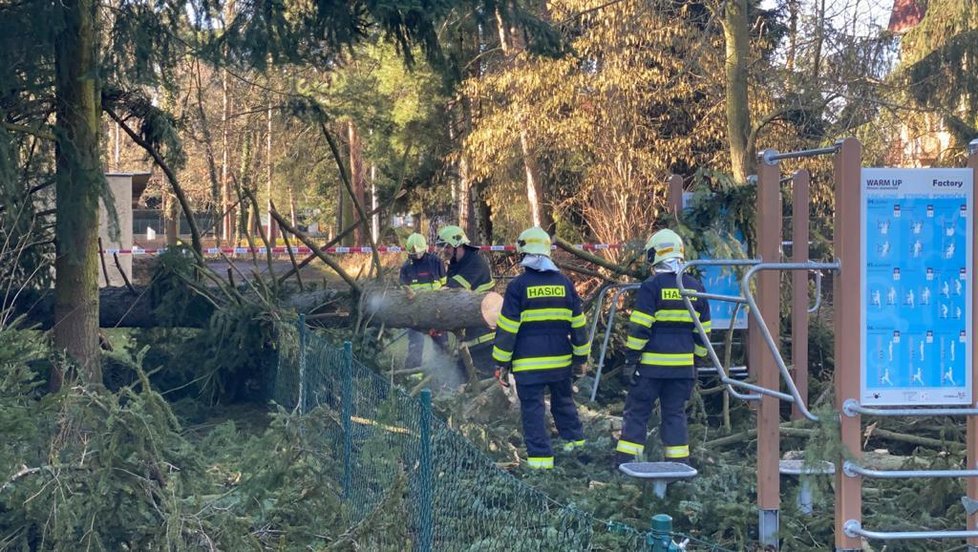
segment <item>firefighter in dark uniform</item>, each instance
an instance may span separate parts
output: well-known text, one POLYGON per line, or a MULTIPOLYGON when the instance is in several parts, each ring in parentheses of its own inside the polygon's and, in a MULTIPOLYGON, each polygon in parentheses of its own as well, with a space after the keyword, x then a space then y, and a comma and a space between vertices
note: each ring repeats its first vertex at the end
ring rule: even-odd
POLYGON ((552 469, 554 461, 553 450, 545 419, 544 392, 549 387, 552 415, 560 436, 565 442, 563 449, 568 452, 584 445, 584 435, 573 398, 572 379, 572 366, 584 364, 590 352, 585 320, 581 310, 581 301, 569 279, 563 275, 550 259, 551 238, 543 229, 535 227, 522 232, 517 243, 517 251, 523 255, 521 262, 526 271, 507 285, 501 313, 498 319, 493 354, 497 367, 496 376, 504 386, 508 386, 508 372, 512 372, 521 406, 522 426, 529 468, 552 469))
MULTIPOLYGON (((437 243, 443 250, 444 256, 448 262, 446 288, 458 288, 481 293, 491 291, 495 285, 489 265, 477 247, 472 246, 464 232, 459 226, 450 225, 439 228, 437 243)), ((469 350, 475 368, 487 374, 491 372, 492 366, 491 350, 494 333, 492 329, 485 327, 465 328, 464 341, 460 344, 469 350)), ((460 365, 460 370, 464 373, 464 367, 460 365)))
MULTIPOLYGON (((649 417, 657 399, 660 405, 661 417, 661 437, 666 461, 689 463, 689 447, 685 406, 695 383, 694 355, 704 357, 707 351, 680 296, 677 284, 677 273, 684 259, 684 248, 681 238, 672 230, 664 229, 655 233, 644 247, 654 272, 640 287, 635 306, 631 315, 627 341, 626 363, 622 371, 622 376, 629 388, 624 411, 622 432, 616 448, 614 466, 631 461, 644 452, 649 417)), ((703 298, 691 298, 698 318, 708 332, 711 326, 708 301, 703 298)), ((684 288, 703 292, 703 286, 694 276, 684 275, 684 288)))
MULTIPOLYGON (((428 252, 428 247, 425 239, 420 233, 413 233, 407 239, 405 248, 408 254, 408 258, 403 264, 400 270, 400 283, 407 286, 415 292, 423 292, 441 289, 446 283, 446 276, 443 262, 437 255, 428 252)), ((408 351, 405 363, 406 368, 416 368, 422 365, 424 345, 424 334, 414 330, 408 330, 408 351)), ((436 345, 447 351, 448 344, 447 337, 443 331, 431 330, 429 334, 436 345)))

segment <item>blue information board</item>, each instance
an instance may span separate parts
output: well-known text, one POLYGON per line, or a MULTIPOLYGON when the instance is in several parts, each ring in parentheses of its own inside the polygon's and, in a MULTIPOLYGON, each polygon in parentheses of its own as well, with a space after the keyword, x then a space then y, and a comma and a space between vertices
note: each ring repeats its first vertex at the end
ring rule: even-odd
POLYGON ((971 294, 973 211, 973 171, 968 169, 872 169, 862 169, 861 188, 861 206, 863 217, 861 248, 863 281, 861 319, 863 354, 861 370, 861 403, 868 405, 944 405, 971 404, 972 361, 969 341, 971 334, 971 294))
MULTIPOLYGON (((703 285, 707 293, 737 296, 741 295, 740 277, 737 270, 731 267, 709 266, 700 267, 703 285)), ((715 331, 714 335, 719 335, 720 331, 729 329, 731 325, 731 318, 736 307, 734 303, 726 301, 710 300, 710 307, 712 327, 715 331)), ((737 329, 746 329, 748 324, 746 307, 742 305, 732 326, 737 329)), ((746 259, 746 239, 740 229, 734 229, 733 236, 743 253, 742 257, 746 259)), ((686 191, 683 195, 683 208, 687 207, 694 194, 686 191)), ((700 251, 698 259, 707 260, 714 258, 711 251, 700 251)))

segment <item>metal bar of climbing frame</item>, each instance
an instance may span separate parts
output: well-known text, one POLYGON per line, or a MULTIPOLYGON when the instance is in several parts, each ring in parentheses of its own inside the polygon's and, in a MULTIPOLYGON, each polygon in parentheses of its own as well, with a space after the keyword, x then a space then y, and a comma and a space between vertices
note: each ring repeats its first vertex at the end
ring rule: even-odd
POLYGON ((867 539, 880 540, 914 540, 937 539, 957 539, 978 537, 978 530, 955 530, 933 531, 872 531, 864 529, 859 521, 854 520, 850 520, 845 523, 844 529, 845 534, 851 537, 862 537, 867 539))
POLYGON ((802 400, 776 343, 759 310, 757 303, 750 290, 750 282, 754 275, 763 270, 809 270, 830 269, 835 270, 839 268, 839 263, 822 263, 808 262, 806 263, 759 263, 749 269, 742 279, 742 291, 749 303, 749 314, 753 317, 760 327, 761 335, 771 352, 788 389, 802 415, 811 421, 818 421, 818 417, 810 412, 802 400))
POLYGON ((594 307, 594 315, 590 325, 588 343, 592 343, 596 335, 598 322, 606 295, 609 290, 619 288, 626 285, 632 285, 628 283, 613 283, 606 286, 600 291, 594 307))
POLYGON ((973 416, 978 415, 978 407, 969 407, 955 408, 951 407, 941 408, 927 408, 923 407, 915 408, 871 408, 863 406, 853 399, 848 399, 843 404, 843 413, 847 416, 852 417, 861 414, 886 417, 907 416, 973 416))
MULTIPOLYGON (((768 393, 768 390, 729 377, 718 357, 710 339, 698 317, 692 304, 691 297, 717 298, 726 297, 713 294, 706 294, 686 289, 683 284, 683 276, 688 268, 698 266, 750 266, 761 261, 746 259, 740 260, 693 260, 682 265, 677 274, 677 286, 686 307, 690 314, 697 331, 704 343, 709 357, 720 377, 720 381, 727 386, 727 391, 735 398, 746 401, 756 401, 761 399, 760 395, 743 394, 734 389, 735 385, 758 392, 768 393)), ((740 304, 744 302, 744 298, 739 296, 731 296, 731 301, 740 304)))
POLYGON ((600 381, 607 349, 612 331, 619 301, 622 294, 633 289, 637 289, 641 287, 640 283, 623 284, 614 295, 612 304, 600 353, 590 400, 594 403, 600 381))
POLYGON ((846 475, 850 477, 860 476, 879 479, 927 478, 973 478, 978 477, 978 469, 952 470, 877 470, 864 467, 850 461, 845 461, 843 465, 843 470, 846 475))
POLYGON ((785 159, 790 159, 814 157, 825 155, 831 155, 836 153, 840 147, 838 143, 828 147, 818 148, 781 153, 771 149, 767 150, 760 156, 763 162, 768 165, 772 165, 777 161, 785 159))

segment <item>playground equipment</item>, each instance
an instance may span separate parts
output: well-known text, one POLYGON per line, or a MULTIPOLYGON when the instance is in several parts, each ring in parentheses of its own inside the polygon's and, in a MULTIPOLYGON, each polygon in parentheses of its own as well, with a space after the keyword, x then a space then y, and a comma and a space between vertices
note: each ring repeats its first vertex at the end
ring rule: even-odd
POLYGON ((628 476, 651 481, 654 494, 660 498, 665 497, 668 484, 674 481, 693 478, 698 474, 696 469, 686 464, 675 462, 632 462, 621 464, 619 469, 628 476))

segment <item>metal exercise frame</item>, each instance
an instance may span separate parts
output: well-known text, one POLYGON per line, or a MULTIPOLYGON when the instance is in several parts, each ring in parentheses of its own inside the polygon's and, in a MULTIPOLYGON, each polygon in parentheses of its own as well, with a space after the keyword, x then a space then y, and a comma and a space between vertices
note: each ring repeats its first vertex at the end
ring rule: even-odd
POLYGON ((746 401, 755 401, 760 400, 760 394, 744 394, 734 389, 735 385, 760 393, 768 391, 756 385, 731 378, 723 366, 702 324, 699 320, 692 302, 691 298, 703 298, 742 304, 747 304, 747 299, 741 296, 724 295, 698 292, 686 289, 683 284, 683 277, 687 269, 699 266, 750 266, 758 264, 759 260, 750 259, 714 260, 693 260, 682 265, 677 274, 677 286, 684 303, 691 316, 693 324, 705 345, 709 357, 720 378, 721 383, 725 384, 729 393, 735 398, 746 401))
POLYGON ((629 283, 625 284, 614 284, 605 288, 599 296, 595 317, 592 328, 596 331, 597 319, 606 291, 613 287, 618 288, 613 298, 600 353, 594 381, 591 392, 590 401, 594 403, 599 385, 608 346, 618 308, 618 304, 620 299, 623 294, 631 290, 640 288, 642 283, 629 283))
POLYGON ((742 279, 742 292, 747 300, 749 307, 749 314, 754 318, 758 325, 762 336, 772 354, 787 388, 790 392, 790 396, 780 392, 769 392, 769 394, 796 405, 804 417, 812 421, 818 421, 819 417, 811 413, 801 396, 775 341, 761 314, 755 299, 750 290, 750 283, 755 274, 764 270, 839 270, 839 262, 828 263, 806 262, 804 263, 759 263, 749 269, 742 279))

